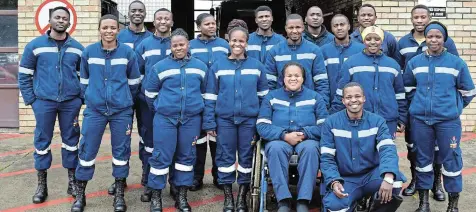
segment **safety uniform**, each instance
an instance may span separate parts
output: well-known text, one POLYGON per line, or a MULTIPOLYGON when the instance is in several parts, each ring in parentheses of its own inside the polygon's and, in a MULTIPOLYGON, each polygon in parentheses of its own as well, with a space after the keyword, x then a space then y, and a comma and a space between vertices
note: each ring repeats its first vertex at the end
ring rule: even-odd
POLYGON ((364 105, 364 109, 382 116, 386 121, 390 134, 394 137, 397 129, 397 122, 407 123, 407 106, 405 96, 405 90, 402 75, 398 63, 391 58, 381 53, 374 55, 367 54, 363 51, 350 57, 342 66, 341 75, 333 102, 330 114, 346 109, 342 102, 343 94, 342 92, 345 85, 350 82, 357 82, 363 87, 366 100, 364 105))
POLYGON ((321 30, 319 35, 317 36, 315 36, 308 31, 308 26, 305 26, 305 29, 303 34, 303 38, 304 38, 310 42, 320 47, 324 46, 325 45, 334 41, 335 36, 327 30, 325 26, 323 25, 321 25, 321 30))
POLYGON ((321 47, 322 52, 324 59, 324 63, 326 67, 329 82, 330 94, 330 102, 332 102, 335 95, 337 89, 337 85, 340 77, 340 72, 342 64, 351 56, 360 52, 366 47, 363 44, 350 40, 347 46, 337 44, 333 39, 333 41, 321 47))
POLYGON ((26 45, 20 64, 18 76, 18 83, 25 105, 31 105, 35 116, 36 124, 34 142, 35 150, 34 154, 35 164, 35 169, 40 170, 44 170, 50 168, 52 160, 51 148, 50 146, 53 134, 56 118, 58 116, 62 140, 62 161, 63 167, 71 169, 76 167, 78 162, 77 156, 78 152, 79 130, 78 117, 81 106, 79 78, 78 78, 81 54, 84 48, 81 44, 67 34, 67 37, 62 46, 58 46, 57 42, 49 36, 50 30, 46 34, 36 38, 26 45))
POLYGON ((175 59, 171 56, 168 57, 154 65, 147 75, 147 81, 145 84, 145 94, 149 108, 155 112, 153 124, 154 128, 153 136, 154 146, 152 156, 149 160, 150 166, 150 172, 148 182, 149 187, 155 189, 164 189, 166 184, 166 178, 173 161, 174 161, 174 176, 171 183, 176 186, 191 186, 193 182, 193 167, 195 163, 196 151, 195 144, 200 134, 202 118, 201 116, 204 106, 204 101, 202 95, 205 90, 205 76, 207 71, 207 67, 204 63, 197 59, 189 56, 183 59, 175 59))
POLYGON ((275 45, 286 40, 282 35, 272 32, 274 33, 270 36, 261 35, 256 32, 254 32, 249 35, 247 50, 247 55, 254 58, 258 60, 264 64, 266 59, 266 55, 269 50, 275 45))
POLYGON ((133 102, 139 90, 140 80, 140 75, 135 52, 128 46, 118 42, 117 47, 113 50, 104 50, 100 41, 87 47, 83 53, 81 63, 81 96, 85 97, 86 108, 84 111, 82 138, 80 142, 79 161, 76 173, 76 179, 83 181, 87 181, 92 179, 95 167, 95 159, 99 149, 106 125, 109 124, 111 132, 113 175, 116 178, 127 178, 129 171, 129 165, 133 112, 132 110, 133 102))
POLYGON ((327 190, 323 202, 325 208, 330 211, 348 211, 354 202, 365 196, 369 196, 377 192, 382 184, 384 173, 392 173, 395 177, 393 194, 398 195, 402 187, 402 183, 406 180, 399 170, 397 150, 394 142, 385 123, 385 119, 378 115, 364 110, 361 120, 350 120, 347 114, 347 110, 342 110, 328 117, 322 127, 320 147, 321 155, 321 170, 327 190), (347 197, 340 199, 334 193, 331 187, 333 181, 340 181, 348 195, 347 197))
MULTIPOLYGON (((210 68, 215 61, 222 59, 226 59, 229 52, 229 45, 227 41, 223 39, 218 37, 214 37, 210 40, 200 40, 201 34, 197 38, 190 41, 190 50, 189 50, 193 57, 195 57, 200 60, 204 63, 210 68)), ((206 132, 203 131, 197 141, 197 151, 196 164, 194 168, 195 175, 194 176, 198 181, 202 181, 204 176, 207 151, 207 141, 209 146, 212 160, 212 174, 214 179, 218 179, 217 172, 217 167, 215 163, 216 147, 216 138, 211 136, 207 136, 206 132)))
POLYGON ((404 79, 407 92, 415 92, 410 95, 411 104, 409 108, 410 120, 412 128, 411 137, 416 148, 416 174, 417 178, 416 189, 432 189, 434 177, 433 163, 435 140, 437 141, 439 149, 439 156, 443 159, 442 164, 443 183, 446 191, 450 193, 457 193, 462 191, 462 181, 461 170, 463 165, 460 146, 461 132, 462 130, 460 116, 464 107, 470 103, 476 93, 475 87, 468 68, 465 62, 457 56, 451 54, 445 50, 439 55, 430 55, 426 52, 414 57, 408 62, 404 75, 404 79))
POLYGON ((327 110, 326 105, 322 97, 313 90, 303 87, 300 91, 292 92, 281 88, 271 91, 265 98, 262 103, 257 123, 257 129, 260 136, 268 142, 265 145, 265 153, 267 158, 271 178, 276 196, 278 201, 292 197, 289 190, 288 179, 288 168, 291 155, 295 152, 299 155, 298 168, 299 177, 298 188, 298 200, 311 200, 319 168, 319 142, 321 134, 321 126, 327 116, 327 110), (284 135, 291 132, 303 132, 306 139, 293 147, 284 140, 284 135))
POLYGON ((141 32, 137 32, 133 31, 128 27, 127 27, 123 29, 118 33, 117 38, 118 42, 125 44, 134 49, 146 38, 153 35, 153 33, 147 30, 145 26, 141 32))
POLYGON ((303 38, 301 43, 296 45, 290 45, 286 42, 281 42, 270 49, 266 58, 266 63, 267 71, 266 75, 268 82, 269 89, 275 89, 283 87, 283 69, 286 64, 291 61, 295 61, 300 63, 306 71, 305 80, 303 85, 319 93, 327 104, 329 104, 329 84, 322 53, 319 47, 304 39, 303 38))
MULTIPOLYGON (((401 60, 400 57, 399 49, 397 41, 395 37, 390 33, 386 31, 384 31, 384 35, 383 42, 381 46, 381 48, 384 54, 392 58, 397 62, 401 60)), ((355 42, 363 43, 363 39, 359 28, 357 28, 350 36, 352 40, 357 41, 355 42)))
POLYGON ((202 129, 206 131, 213 130, 217 132, 217 149, 215 162, 218 167, 218 183, 223 184, 231 184, 235 182, 236 178, 236 153, 238 149, 238 185, 250 183, 251 178, 252 160, 252 144, 256 131, 256 117, 258 116, 260 101, 269 92, 267 84, 265 68, 258 60, 248 57, 242 60, 225 59, 217 61, 210 69, 207 79, 207 88, 204 96, 205 104, 204 120, 202 129))
MULTIPOLYGON (((136 104, 136 108, 138 120, 138 130, 140 138, 139 147, 139 157, 142 162, 142 168, 145 175, 144 180, 148 180, 149 166, 149 158, 151 157, 153 150, 153 126, 154 112, 149 109, 145 95, 145 86, 148 74, 156 63, 164 59, 171 53, 170 46, 170 37, 163 38, 153 35, 146 38, 136 47, 135 51, 137 54, 138 63, 141 74, 142 81, 141 92, 139 92, 136 104)), ((146 186, 147 181, 142 183, 146 186)))

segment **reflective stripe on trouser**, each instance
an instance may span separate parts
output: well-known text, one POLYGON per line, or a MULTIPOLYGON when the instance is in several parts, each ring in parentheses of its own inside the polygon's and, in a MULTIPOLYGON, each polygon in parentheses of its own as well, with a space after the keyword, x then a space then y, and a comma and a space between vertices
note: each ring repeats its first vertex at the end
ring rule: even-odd
POLYGON ((146 180, 148 179, 149 167, 149 159, 152 155, 153 149, 153 118, 155 113, 149 109, 148 105, 145 98, 144 94, 139 93, 135 105, 139 137, 139 159, 141 159, 143 172, 146 176, 146 180))
POLYGON ((461 172, 463 164, 460 146, 461 132, 462 134, 461 122, 459 118, 453 120, 445 121, 431 125, 427 125, 422 121, 412 117, 411 122, 413 128, 412 137, 416 150, 416 174, 417 178, 416 187, 418 189, 430 189, 433 187, 434 175, 433 167, 435 147, 435 139, 438 143, 439 151, 439 157, 442 158, 442 171, 444 187, 447 192, 462 192, 462 179, 461 172))
POLYGON ((127 178, 129 174, 129 161, 131 153, 131 136, 133 113, 132 107, 118 113, 108 116, 106 116, 94 110, 87 107, 82 114, 84 114, 82 136, 80 143, 79 160, 75 176, 79 180, 87 181, 91 180, 94 174, 95 167, 94 163, 99 149, 106 125, 109 123, 111 134, 112 156, 112 167, 113 171, 112 175, 116 178, 127 178))
MULTIPOLYGON (((412 152, 414 154, 407 154, 407 159, 410 161, 415 160, 417 159, 411 157, 416 154, 416 148, 414 147, 414 143, 412 139, 411 138, 411 132, 412 128, 411 126, 411 122, 409 121, 405 127, 405 129, 404 136, 408 152, 412 152)), ((444 158, 440 158, 438 153, 439 153, 438 149, 439 150, 438 146, 435 146, 434 159, 435 163, 437 164, 441 164, 444 158)), ((410 105, 410 103, 407 104, 410 105)))
POLYGON ((252 141, 256 131, 256 118, 247 118, 236 124, 232 120, 217 118, 217 142, 216 163, 218 167, 218 182, 221 184, 232 184, 237 180, 238 184, 243 184, 250 183, 251 179, 252 157, 252 150, 253 152, 252 141), (235 168, 236 156, 238 151, 238 169, 235 168), (238 170, 238 176, 236 179, 236 170, 238 170))
POLYGON ((148 187, 155 189, 165 189, 167 175, 170 171, 164 171, 174 168, 174 175, 171 183, 176 186, 191 186, 193 183, 193 166, 195 163, 196 152, 195 141, 200 135, 201 121, 201 115, 197 115, 193 117, 189 117, 185 123, 180 123, 174 122, 160 114, 156 114, 154 117, 154 139, 154 150, 149 160, 150 168, 148 183, 148 187))
POLYGON ((80 98, 77 98, 62 102, 56 102, 54 101, 37 99, 32 105, 36 122, 34 141, 35 153, 34 151, 35 169, 40 170, 44 170, 50 168, 52 160, 51 150, 50 146, 53 134, 56 118, 58 116, 59 125, 61 133, 62 143, 61 153, 62 157, 62 164, 64 168, 76 168, 78 161, 78 150, 77 146, 79 141, 80 133, 78 118, 82 102, 80 98))
MULTIPOLYGON (((380 176, 380 173, 378 167, 366 174, 358 176, 347 177, 343 176, 344 182, 343 187, 348 196, 341 199, 336 196, 332 190, 328 189, 327 190, 322 202, 323 202, 324 211, 348 211, 354 202, 366 196, 369 196, 379 191, 381 184, 383 180, 380 176)), ((401 188, 402 184, 401 177, 397 176, 397 180, 395 181, 393 191, 392 190, 393 195, 399 195, 401 188)))
MULTIPOLYGON (((207 145, 210 149, 210 153, 212 162, 212 175, 215 180, 217 177, 217 168, 215 160, 216 156, 216 147, 217 149, 216 138, 215 141, 209 141, 201 144, 197 144, 200 142, 197 142, 196 149, 197 154, 196 157, 196 162, 194 168, 194 179, 196 179, 200 181, 202 181, 204 177, 205 166, 207 154, 207 145)), ((206 136, 206 132, 202 132, 199 139, 204 139, 208 136, 206 136)))
POLYGON ((289 178, 289 160, 294 150, 299 155, 298 168, 297 166, 299 177, 298 186, 298 193, 297 200, 312 200, 313 189, 316 183, 317 175, 319 168, 319 142, 312 140, 306 140, 296 145, 294 148, 284 141, 278 140, 276 141, 272 141, 265 144, 265 151, 268 162, 269 171, 274 190, 278 201, 288 198, 292 198, 288 184, 289 178))

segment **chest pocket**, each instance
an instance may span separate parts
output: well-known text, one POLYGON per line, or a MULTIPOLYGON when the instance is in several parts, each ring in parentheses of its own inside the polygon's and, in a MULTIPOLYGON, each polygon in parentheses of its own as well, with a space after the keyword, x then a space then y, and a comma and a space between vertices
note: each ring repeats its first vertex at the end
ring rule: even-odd
POLYGON ((296 102, 296 114, 298 118, 299 122, 297 123, 302 127, 315 125, 316 121, 315 113, 314 113, 316 101, 315 99, 308 99, 310 100, 305 100, 296 102))

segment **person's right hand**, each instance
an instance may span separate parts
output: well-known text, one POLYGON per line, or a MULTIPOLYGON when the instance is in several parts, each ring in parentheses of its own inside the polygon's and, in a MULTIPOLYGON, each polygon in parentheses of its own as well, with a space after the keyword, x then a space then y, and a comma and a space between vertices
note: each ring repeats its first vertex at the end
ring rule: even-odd
POLYGON ((284 137, 284 140, 289 144, 292 146, 294 146, 296 145, 303 140, 303 133, 301 132, 292 132, 290 133, 286 133, 284 137))
POLYGON ((348 195, 348 193, 344 193, 344 189, 343 185, 339 182, 333 184, 333 188, 332 188, 334 193, 337 197, 341 199, 347 197, 348 195))
POLYGON ((209 130, 211 131, 207 131, 207 134, 211 136, 216 137, 217 135, 215 130, 209 130))

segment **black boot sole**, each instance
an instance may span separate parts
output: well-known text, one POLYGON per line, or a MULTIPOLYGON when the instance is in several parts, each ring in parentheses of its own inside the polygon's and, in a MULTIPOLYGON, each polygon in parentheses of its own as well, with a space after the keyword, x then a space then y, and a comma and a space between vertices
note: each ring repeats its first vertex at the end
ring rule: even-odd
POLYGON ((127 211, 127 207, 125 206, 121 207, 116 207, 114 208, 114 212, 126 212, 127 211))
POLYGON ((40 204, 46 201, 47 197, 43 198, 45 199, 36 199, 38 200, 32 199, 32 201, 35 205, 36 204, 40 204))
POLYGON ((151 200, 151 196, 153 195, 149 194, 142 194, 140 199, 142 203, 143 202, 150 202, 151 200))

